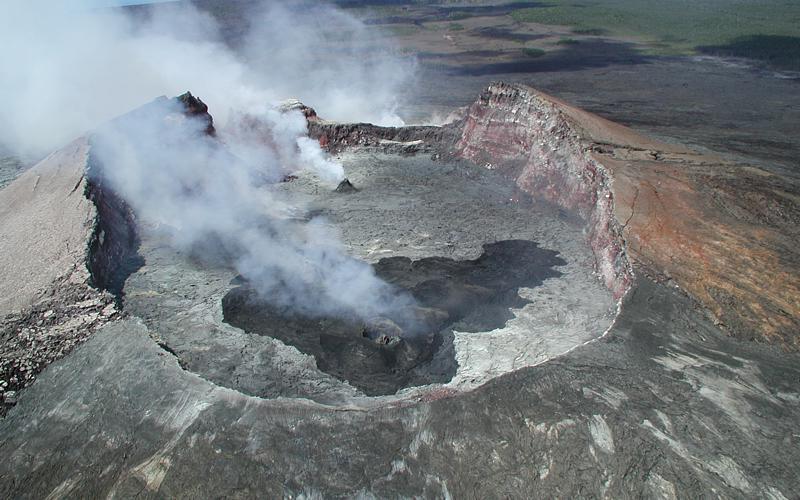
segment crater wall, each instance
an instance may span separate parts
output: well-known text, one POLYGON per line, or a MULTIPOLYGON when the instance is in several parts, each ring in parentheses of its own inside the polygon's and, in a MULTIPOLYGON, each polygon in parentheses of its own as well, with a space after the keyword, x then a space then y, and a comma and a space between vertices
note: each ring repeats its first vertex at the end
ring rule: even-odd
POLYGON ((90 274, 90 284, 101 290, 107 290, 119 299, 126 277, 141 264, 141 260, 137 255, 138 240, 134 215, 128 204, 111 189, 104 185, 102 178, 98 173, 101 168, 97 159, 90 155, 88 174, 90 180, 85 186, 85 196, 94 204, 97 214, 94 220, 94 226, 88 244, 86 264, 90 274))
POLYGON ((647 138, 630 129, 574 107, 526 86, 497 83, 490 85, 468 110, 455 154, 492 168, 504 169, 514 176, 520 188, 576 213, 587 221, 587 237, 595 255, 597 271, 610 289, 619 297, 630 287, 634 269, 681 288, 705 307, 719 327, 737 338, 775 343, 791 350, 800 349, 800 259, 796 242, 800 234, 800 188, 787 179, 754 167, 647 138))
POLYGON ((610 186, 610 177, 604 166, 592 158, 579 133, 569 122, 555 104, 521 87, 502 84, 494 84, 485 90, 467 112, 462 134, 455 147, 456 154, 491 168, 509 169, 513 173, 520 188, 529 193, 565 208, 586 220, 588 240, 596 259, 596 270, 616 298, 620 298, 630 286, 632 278, 631 269, 625 250, 619 225, 613 214, 614 199, 610 186))
POLYGON ((131 247, 133 228, 121 215, 125 212, 122 202, 90 181, 86 175, 92 149, 87 138, 80 138, 44 159, 0 192, 0 270, 0 385, 0 415, 15 403, 17 391, 31 384, 39 372, 52 362, 64 356, 101 326, 119 314, 113 303, 113 280, 131 247))

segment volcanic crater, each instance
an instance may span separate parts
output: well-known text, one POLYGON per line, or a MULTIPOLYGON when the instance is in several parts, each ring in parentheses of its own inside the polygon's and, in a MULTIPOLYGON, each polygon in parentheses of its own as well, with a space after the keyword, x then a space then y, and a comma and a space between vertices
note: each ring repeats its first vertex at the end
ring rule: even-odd
MULTIPOLYGON (((348 256, 369 263, 375 274, 416 299, 410 310, 355 320, 359 312, 308 316, 270 303, 218 252, 212 260, 173 246, 158 223, 136 214, 91 172, 101 167, 89 139, 80 139, 49 157, 0 192, 1 223, 0 260, 31 265, 8 266, 3 295, 36 304, 4 319, 3 368, 23 391, 0 425, 0 496, 156 496, 305 495, 407 497, 571 495, 702 496, 785 498, 797 489, 798 368, 796 355, 739 340, 748 337, 797 349, 797 283, 796 252, 785 236, 796 234, 796 196, 775 191, 770 173, 652 140, 524 86, 497 83, 489 86, 459 120, 448 126, 393 128, 324 122, 307 112, 308 133, 340 161, 355 190, 342 194, 306 172, 268 188, 300 208, 282 213, 285 226, 316 224, 336 234, 348 256), (780 196, 788 214, 769 229, 753 226, 754 201, 728 195, 743 186, 780 196), (722 213, 705 200, 709 189, 731 209, 722 213)), ((204 108, 189 107, 208 133, 212 123, 204 108)))
MULTIPOLYGON (((443 159, 441 152, 397 153, 403 141, 375 142, 340 151, 337 157, 357 190, 345 194, 332 188, 322 189, 316 177, 305 175, 273 187, 306 209, 292 224, 322 224, 337 232, 350 254, 371 264, 377 276, 415 300, 409 310, 390 311, 385 318, 363 318, 356 310, 330 315, 295 310, 271 298, 282 295, 279 287, 265 294, 224 265, 214 266, 171 250, 155 231, 142 230, 139 252, 147 264, 126 280, 124 309, 143 319, 186 368, 221 385, 261 397, 303 397, 330 404, 352 404, 362 397, 392 396, 438 386, 473 387, 522 366, 537 364, 603 334, 616 314, 614 297, 594 275, 591 248, 587 246, 581 222, 548 203, 539 203, 517 189, 509 177, 458 159, 443 159), (370 327, 383 321, 398 329, 394 331, 370 327), (231 343, 244 343, 250 348, 233 350, 231 343), (218 353, 214 359, 207 357, 210 350, 218 353), (272 353, 265 364, 265 351, 272 353)), ((325 298, 307 297, 311 303, 325 298)))
POLYGON ((483 253, 477 259, 459 261, 444 257, 428 257, 413 261, 406 257, 383 258, 373 265, 378 277, 410 294, 417 303, 406 311, 391 311, 388 318, 378 318, 370 322, 359 321, 357 312, 327 317, 316 317, 295 312, 288 307, 276 307, 251 287, 244 285, 231 290, 222 300, 225 321, 248 332, 273 337, 314 357, 321 370, 349 383, 369 396, 391 394, 402 388, 433 383, 445 383, 451 380, 457 368, 453 343, 453 330, 468 332, 487 332, 504 327, 507 321, 514 317, 512 310, 521 308, 531 302, 518 296, 519 287, 533 288, 541 285, 544 280, 561 276, 553 267, 567 264, 555 251, 540 249, 533 241, 507 240, 484 245, 483 253))

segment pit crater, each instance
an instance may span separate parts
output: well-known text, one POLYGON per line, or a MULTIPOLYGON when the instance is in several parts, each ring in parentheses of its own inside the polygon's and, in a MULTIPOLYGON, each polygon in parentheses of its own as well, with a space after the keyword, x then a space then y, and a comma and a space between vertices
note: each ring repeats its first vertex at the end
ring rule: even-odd
POLYGON ((396 311, 379 320, 386 323, 405 327, 390 335, 375 332, 369 321, 360 320, 356 310, 335 316, 311 316, 269 302, 247 282, 227 292, 222 301, 224 321, 249 333, 275 338, 314 358, 320 370, 348 383, 368 396, 391 395, 404 388, 451 381, 458 368, 453 343, 453 331, 486 332, 503 327, 513 316, 513 311, 530 303, 519 295, 519 288, 537 288, 547 279, 562 276, 555 267, 567 264, 556 251, 540 248, 536 242, 524 240, 507 240, 483 245, 483 253, 476 259, 460 260, 444 257, 428 257, 415 260, 400 256, 384 258, 372 265, 377 276, 412 295, 418 305, 411 311, 396 311))

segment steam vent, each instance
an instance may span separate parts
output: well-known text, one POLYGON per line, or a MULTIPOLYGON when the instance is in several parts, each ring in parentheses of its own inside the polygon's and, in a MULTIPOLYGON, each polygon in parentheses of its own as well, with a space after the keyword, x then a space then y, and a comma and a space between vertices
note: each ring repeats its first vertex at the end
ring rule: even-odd
POLYGON ((236 163, 236 141, 264 146, 282 143, 278 130, 248 115, 226 129, 212 120, 208 106, 191 94, 157 99, 62 147, 0 190, 0 306, 3 341, 0 362, 0 497, 293 498, 694 498, 795 498, 800 490, 800 363, 799 200, 775 174, 716 155, 657 141, 523 85, 492 83, 452 122, 443 126, 386 127, 325 121, 312 109, 293 100, 279 111, 308 128, 298 147, 325 149, 320 169, 336 160, 347 175, 335 189, 302 170, 276 173, 240 196, 236 180, 257 178, 236 163), (168 159, 189 157, 193 169, 170 172, 168 159), (159 148, 145 147, 157 136, 159 148), (135 189, 149 178, 159 182, 135 189))

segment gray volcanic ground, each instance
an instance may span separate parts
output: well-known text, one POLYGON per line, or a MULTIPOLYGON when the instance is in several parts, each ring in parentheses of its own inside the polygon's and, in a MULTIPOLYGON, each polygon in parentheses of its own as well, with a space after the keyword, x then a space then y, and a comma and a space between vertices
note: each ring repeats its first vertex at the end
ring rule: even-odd
POLYGON ((722 497, 789 498, 797 488, 798 369, 795 356, 726 338, 698 306, 679 291, 640 275, 617 317, 614 300, 592 273, 592 258, 578 220, 524 197, 499 172, 469 163, 386 153, 380 148, 355 148, 340 157, 358 192, 341 193, 322 188, 310 175, 277 185, 279 191, 307 199, 307 210, 284 214, 299 225, 321 214, 356 257, 370 261, 382 275, 415 292, 432 318, 445 318, 430 335, 434 341, 398 363, 397 345, 363 337, 362 329, 323 318, 305 319, 248 303, 247 285, 223 262, 202 260, 164 244, 157 225, 139 219, 139 258, 131 258, 122 298, 127 318, 106 323, 72 353, 44 371, 0 424, 1 494, 6 497, 79 496, 143 497, 274 496, 309 497, 475 497, 587 495, 676 497, 701 496, 712 490, 722 497), (460 289, 498 300, 476 307, 460 289), (334 341, 324 340, 319 327, 331 328, 334 341), (359 365, 352 362, 368 354, 373 363, 359 365))
POLYGON ((538 364, 603 334, 616 311, 612 296, 592 274, 593 257, 584 243, 580 224, 553 208, 536 205, 501 174, 467 164, 436 161, 421 155, 406 157, 366 151, 341 155, 347 174, 359 191, 341 194, 320 188, 317 180, 305 177, 278 185, 279 189, 310 206, 308 210, 338 231, 352 255, 373 263, 379 276, 413 291, 428 320, 411 344, 426 344, 423 353, 408 361, 403 373, 391 373, 393 365, 370 366, 371 360, 397 350, 363 337, 359 326, 334 319, 293 317, 288 311, 275 310, 235 284, 236 273, 223 268, 210 271, 144 234, 140 252, 146 264, 128 278, 124 291, 125 309, 143 320, 187 368, 218 384, 260 397, 293 396, 348 405, 363 395, 394 394, 398 389, 434 383, 468 389, 509 371, 538 364), (280 354, 271 359, 264 356, 264 351, 280 354), (487 252, 498 256, 487 260, 487 252))
MULTIPOLYGON (((27 171, 19 160, 0 150, 0 287, 2 291, 1 349, 0 488, 1 498, 531 498, 795 498, 800 490, 800 366, 796 352, 731 338, 703 305, 645 263, 628 261, 622 229, 635 217, 599 225, 521 191, 517 178, 524 158, 500 158, 511 141, 530 152, 533 136, 544 166, 555 172, 546 188, 557 199, 606 207, 613 178, 596 163, 579 164, 593 152, 563 114, 525 102, 477 132, 465 121, 443 128, 383 128, 327 122, 297 103, 289 107, 301 125, 342 167, 352 186, 336 186, 304 169, 244 192, 271 210, 222 220, 234 228, 293 237, 309 227, 336 237, 336 251, 363 265, 410 300, 377 316, 364 315, 357 304, 331 311, 314 303, 336 299, 310 289, 302 310, 270 298, 295 292, 290 283, 267 290, 233 260, 223 230, 180 247, 160 213, 134 213, 99 172, 123 169, 123 158, 103 156, 98 134, 76 140, 27 171), (475 163, 457 157, 455 144, 461 133, 480 135, 495 157, 475 163), (604 265, 618 271, 626 293, 615 296, 597 274, 604 265), (511 139, 505 124, 526 117, 542 129, 511 139), (588 195, 574 187, 590 180, 588 195)), ((410 121, 425 121, 476 101, 489 105, 485 83, 500 78, 529 83, 648 133, 751 159, 781 176, 788 194, 796 191, 800 99, 796 79, 721 60, 643 57, 626 42, 600 39, 571 45, 540 59, 495 62, 492 52, 422 50, 411 100, 398 111, 410 121)), ((217 152, 228 166, 225 129, 215 136, 203 103, 186 94, 172 101, 161 132, 186 123, 204 139, 178 152, 217 152)), ((198 216, 173 220, 204 223, 240 200, 223 197, 224 203, 188 205, 198 216)), ((239 178, 191 166, 188 178, 206 176, 221 193, 239 178)), ((663 161, 649 149, 631 150, 631 160, 663 161)), ((521 35, 500 29, 484 31, 486 39, 521 35)), ((280 139, 269 130, 258 138, 272 147, 280 139)), ((179 196, 202 188, 201 183, 177 186, 179 196)), ((154 134, 160 148, 176 137, 154 134)), ((154 162, 147 173, 156 176, 164 165, 154 162)))

